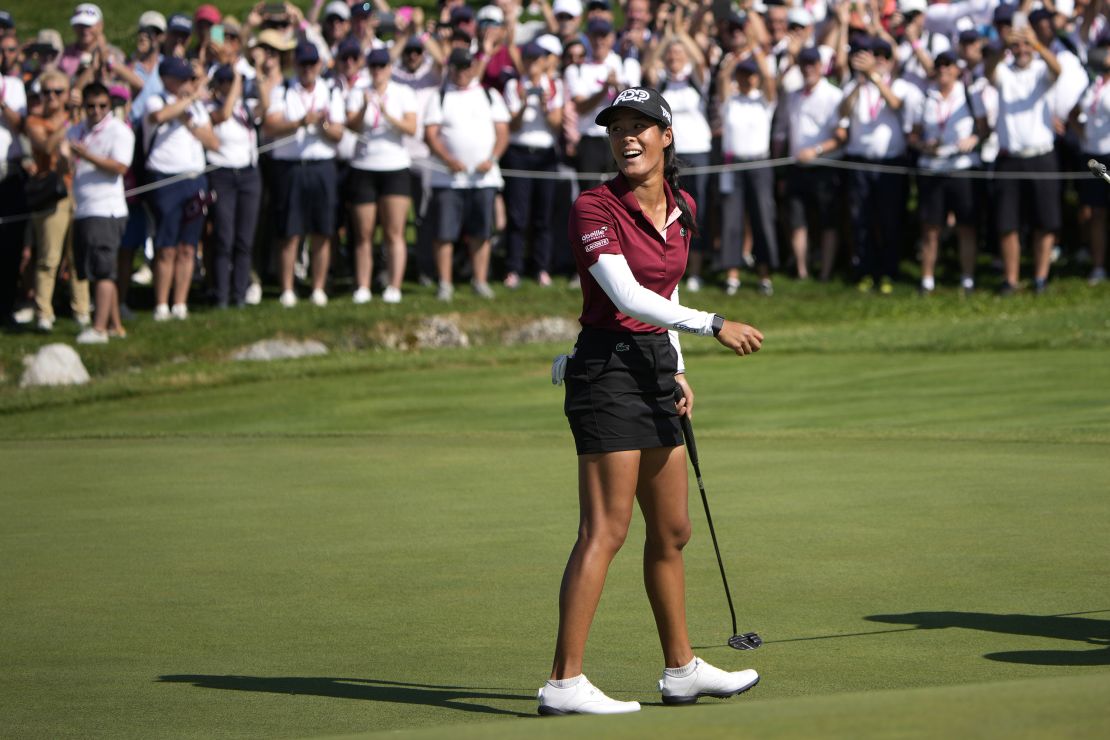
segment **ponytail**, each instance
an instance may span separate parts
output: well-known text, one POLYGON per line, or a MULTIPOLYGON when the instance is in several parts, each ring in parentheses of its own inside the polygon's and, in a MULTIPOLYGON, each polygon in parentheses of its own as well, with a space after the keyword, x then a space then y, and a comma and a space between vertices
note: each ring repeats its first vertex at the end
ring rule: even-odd
POLYGON ((697 235, 698 229, 688 201, 681 194, 679 182, 679 166, 680 162, 677 157, 673 141, 664 150, 664 177, 670 187, 676 202, 681 212, 678 220, 681 226, 685 227, 691 235, 697 235))

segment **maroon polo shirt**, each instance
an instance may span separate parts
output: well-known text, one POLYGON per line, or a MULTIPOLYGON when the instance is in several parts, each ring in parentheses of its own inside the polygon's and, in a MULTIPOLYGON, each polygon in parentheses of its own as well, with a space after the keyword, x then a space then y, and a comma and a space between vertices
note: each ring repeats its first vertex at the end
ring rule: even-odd
MULTIPOLYGON (((579 322, 585 328, 644 333, 666 333, 666 329, 639 321, 620 312, 588 271, 602 254, 623 254, 639 284, 669 300, 685 271, 692 235, 676 221, 678 210, 670 185, 664 184, 669 217, 664 238, 641 209, 624 176, 619 174, 613 179, 582 193, 573 205, 569 225, 569 239, 580 279, 583 296, 583 309, 579 322)), ((685 191, 680 191, 695 215, 696 206, 685 191)))

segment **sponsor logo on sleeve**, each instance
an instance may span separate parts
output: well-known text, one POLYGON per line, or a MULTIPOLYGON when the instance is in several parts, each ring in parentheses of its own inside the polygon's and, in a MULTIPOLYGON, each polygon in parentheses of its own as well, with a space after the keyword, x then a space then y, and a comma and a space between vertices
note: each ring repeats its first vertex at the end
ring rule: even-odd
POLYGON ((687 325, 682 323, 672 323, 672 329, 682 332, 686 333, 695 334, 699 333, 698 329, 687 325))
POLYGON ((607 245, 610 243, 610 239, 604 238, 599 240, 585 246, 585 252, 589 253, 607 245))
POLYGON ((596 230, 580 235, 580 241, 584 244, 604 236, 609 226, 603 226, 596 230))

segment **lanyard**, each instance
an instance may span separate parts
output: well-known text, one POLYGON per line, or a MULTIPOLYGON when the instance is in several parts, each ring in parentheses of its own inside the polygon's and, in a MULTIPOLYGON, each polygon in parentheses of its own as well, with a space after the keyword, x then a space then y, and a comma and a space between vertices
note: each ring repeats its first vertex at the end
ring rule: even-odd
POLYGON ((1093 116, 1096 115, 1100 102, 1101 95, 1105 84, 1105 77, 1101 76, 1096 79, 1095 84, 1092 103, 1089 110, 1089 115, 1093 116))
POLYGON ((946 128, 947 123, 957 107, 957 103, 948 104, 948 98, 952 97, 951 93, 947 98, 941 98, 937 103, 937 119, 936 123, 942 135, 946 128))
POLYGON ((365 91, 367 102, 373 102, 375 107, 374 116, 374 120, 371 126, 371 130, 376 130, 380 124, 384 109, 387 104, 387 100, 388 86, 385 93, 378 94, 375 88, 371 87, 365 91), (373 98, 371 95, 373 92, 373 98))
POLYGON ((882 93, 874 83, 870 83, 865 89, 868 98, 870 101, 873 87, 875 96, 874 101, 865 103, 867 107, 869 115, 868 122, 875 122, 882 108, 884 102, 882 93))

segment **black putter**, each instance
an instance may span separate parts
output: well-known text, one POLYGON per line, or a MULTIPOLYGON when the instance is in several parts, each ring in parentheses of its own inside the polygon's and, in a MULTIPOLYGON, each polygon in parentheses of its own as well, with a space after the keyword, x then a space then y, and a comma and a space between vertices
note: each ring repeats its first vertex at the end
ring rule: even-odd
MULTIPOLYGON (((764 643, 756 632, 737 633, 736 615, 720 552, 700 470, 698 455, 691 423, 687 414, 679 417, 689 456, 694 469, 716 556, 732 621, 732 635, 728 640, 728 646, 740 650, 754 650, 764 643)), ((676 387, 675 394, 676 403, 684 398, 682 387, 676 387)))

